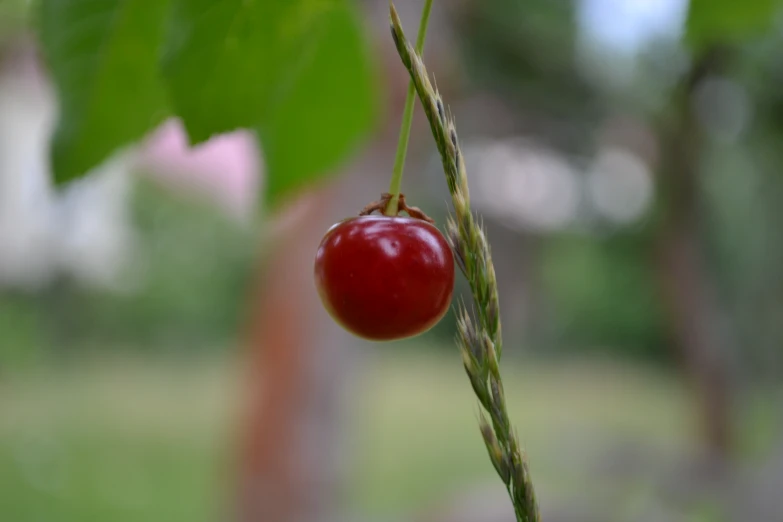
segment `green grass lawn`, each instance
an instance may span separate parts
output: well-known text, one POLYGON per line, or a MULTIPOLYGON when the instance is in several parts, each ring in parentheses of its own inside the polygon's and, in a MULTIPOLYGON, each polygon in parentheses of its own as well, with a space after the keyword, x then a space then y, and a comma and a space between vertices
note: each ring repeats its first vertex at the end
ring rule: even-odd
POLYGON ((45 370, 0 379, 0 520, 9 522, 58 521, 164 521, 168 522, 214 520, 220 507, 230 421, 232 369, 223 364, 190 364, 182 366, 127 360, 99 360, 57 371, 45 370))
MULTIPOLYGON (((227 505, 238 376, 236 361, 220 360, 166 361, 115 357, 0 376, 0 522, 117 522, 132 521, 191 522, 215 520, 227 505)), ((366 390, 357 413, 356 439, 359 444, 352 496, 355 510, 377 514, 402 513, 424 507, 483 480, 492 480, 494 471, 488 461, 476 427, 477 407, 456 355, 426 355, 406 350, 381 355, 362 377, 366 390)), ((690 423, 683 389, 661 375, 617 366, 529 362, 523 367, 506 364, 505 377, 511 414, 530 459, 535 481, 544 490, 579 491, 585 482, 574 471, 592 457, 592 442, 626 438, 669 450, 683 446, 690 423)))
MULTIPOLYGON (((371 392, 366 401, 362 456, 364 465, 357 478, 357 500, 364 509, 386 512, 422 506, 460 491, 465 491, 478 481, 497 481, 477 428, 478 406, 457 355, 452 358, 406 353, 400 356, 382 358, 367 380, 371 392)), ((576 472, 592 462, 596 445, 613 440, 634 440, 659 449, 672 451, 686 444, 690 423, 683 390, 671 379, 635 368, 584 363, 528 363, 523 367, 506 364, 503 372, 511 418, 517 427, 522 444, 529 454, 532 472, 538 489, 579 492, 584 489, 584 477, 576 472)))

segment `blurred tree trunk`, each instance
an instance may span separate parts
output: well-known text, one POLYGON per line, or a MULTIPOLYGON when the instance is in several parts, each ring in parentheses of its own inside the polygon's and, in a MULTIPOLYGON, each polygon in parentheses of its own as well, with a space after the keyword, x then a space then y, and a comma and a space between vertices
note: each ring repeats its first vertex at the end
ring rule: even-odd
POLYGON ((703 133, 696 119, 693 103, 695 91, 702 81, 715 70, 723 55, 721 51, 708 52, 694 67, 676 97, 670 126, 664 128, 661 134, 662 160, 659 183, 663 207, 657 235, 658 274, 665 306, 670 322, 679 361, 695 392, 703 438, 710 456, 722 460, 729 456, 732 446, 731 400, 731 370, 724 340, 720 333, 721 317, 715 288, 701 246, 700 213, 698 196, 700 157, 703 144, 703 133))
MULTIPOLYGON (((240 428, 238 504, 239 522, 342 522, 346 517, 341 503, 354 435, 350 422, 359 394, 354 392, 367 351, 366 343, 357 340, 333 322, 322 306, 313 283, 313 262, 318 244, 329 225, 353 215, 388 189, 399 133, 399 123, 410 78, 403 67, 388 32, 383 31, 378 51, 388 117, 360 158, 335 181, 300 199, 299 211, 277 230, 257 269, 258 282, 250 301, 246 342, 246 398, 240 428)), ((451 55, 445 28, 436 26, 439 18, 433 16, 427 46, 430 65, 448 85, 448 59, 451 55)), ((428 124, 417 101, 406 172, 411 179, 422 165, 413 165, 418 148, 434 149, 428 124)), ((379 19, 387 20, 388 2, 369 0, 366 5, 373 28, 379 19)), ((422 7, 421 5, 400 6, 400 15, 414 28, 422 7)), ((409 194, 414 205, 418 198, 409 194)))
POLYGON ((243 413, 239 454, 239 520, 244 522, 270 520, 283 522, 298 520, 297 511, 301 509, 301 495, 296 494, 303 488, 304 477, 298 475, 292 462, 297 454, 297 437, 306 400, 308 359, 315 344, 309 333, 311 318, 308 281, 300 277, 301 259, 309 259, 307 238, 313 235, 308 225, 321 223, 319 216, 324 208, 315 204, 312 195, 299 202, 299 206, 273 242, 269 254, 262 256, 257 273, 256 289, 252 292, 246 360, 246 387, 243 394, 248 400, 243 413))
POLYGON ((378 141, 356 165, 339 180, 299 199, 296 206, 276 228, 257 269, 258 283, 251 296, 246 337, 246 384, 239 452, 239 521, 245 522, 338 522, 344 518, 342 501, 353 435, 351 417, 360 395, 354 392, 365 358, 366 346, 334 323, 322 307, 313 282, 313 261, 318 244, 328 227, 341 219, 354 215, 386 189, 388 166, 392 164, 394 135, 389 135, 390 140, 378 141))

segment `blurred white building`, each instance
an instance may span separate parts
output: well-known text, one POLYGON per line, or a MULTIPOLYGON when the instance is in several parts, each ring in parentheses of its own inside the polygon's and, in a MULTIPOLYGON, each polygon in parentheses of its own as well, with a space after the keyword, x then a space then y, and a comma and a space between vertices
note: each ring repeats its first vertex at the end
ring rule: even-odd
POLYGON ((126 215, 130 191, 129 169, 131 161, 127 153, 117 157, 99 168, 90 178, 70 186, 62 192, 57 192, 51 187, 48 157, 48 141, 56 123, 57 109, 54 93, 39 68, 30 46, 23 43, 7 49, 0 64, 0 286, 24 289, 36 289, 46 284, 58 272, 68 274, 86 282, 103 286, 114 284, 128 254, 132 236, 126 215))

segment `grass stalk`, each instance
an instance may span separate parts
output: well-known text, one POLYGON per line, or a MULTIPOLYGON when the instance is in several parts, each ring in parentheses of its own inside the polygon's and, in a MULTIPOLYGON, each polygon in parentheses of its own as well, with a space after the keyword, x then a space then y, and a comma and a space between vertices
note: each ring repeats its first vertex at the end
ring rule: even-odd
POLYGON ((398 14, 391 3, 391 29, 395 44, 402 61, 409 73, 430 124, 441 158, 455 213, 447 221, 446 232, 458 265, 469 283, 473 299, 472 307, 461 302, 458 311, 458 332, 456 341, 461 353, 465 370, 480 405, 479 427, 491 461, 508 491, 518 522, 541 522, 538 505, 528 467, 526 455, 520 447, 517 435, 509 419, 499 363, 502 352, 502 342, 497 283, 489 245, 483 229, 471 211, 467 175, 465 165, 452 115, 446 110, 442 98, 429 79, 429 75, 420 55, 405 37, 398 14))

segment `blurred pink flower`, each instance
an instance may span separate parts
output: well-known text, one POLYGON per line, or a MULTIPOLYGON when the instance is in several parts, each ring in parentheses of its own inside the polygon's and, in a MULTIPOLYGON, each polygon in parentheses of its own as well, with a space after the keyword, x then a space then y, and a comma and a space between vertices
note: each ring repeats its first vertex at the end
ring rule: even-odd
POLYGON ((139 159, 141 167, 152 175, 180 189, 191 190, 214 199, 232 213, 247 216, 255 208, 260 187, 262 168, 261 154, 255 135, 250 131, 241 130, 215 136, 203 143, 193 147, 189 147, 184 125, 177 119, 169 119, 148 137, 142 145, 139 159))

